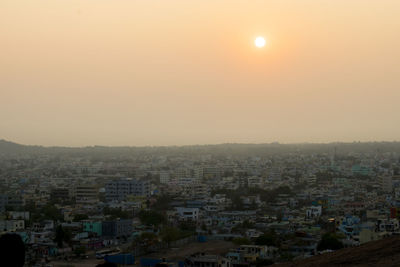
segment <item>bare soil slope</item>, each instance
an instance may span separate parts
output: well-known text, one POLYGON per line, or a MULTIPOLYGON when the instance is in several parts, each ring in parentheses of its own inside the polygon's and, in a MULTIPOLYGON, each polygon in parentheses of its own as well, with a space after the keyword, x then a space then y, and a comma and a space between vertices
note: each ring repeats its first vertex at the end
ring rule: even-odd
POLYGON ((335 266, 352 266, 383 266, 387 267, 392 266, 400 267, 400 237, 396 236, 381 240, 367 243, 358 247, 342 249, 335 252, 323 254, 306 259, 282 264, 277 264, 276 267, 307 267, 322 266, 326 267, 335 266))
POLYGON ((210 241, 203 243, 195 242, 187 244, 179 248, 174 248, 163 251, 159 253, 155 253, 148 255, 142 257, 147 258, 165 258, 169 260, 183 260, 191 255, 199 252, 203 252, 209 254, 217 254, 217 255, 226 253, 231 249, 237 247, 232 242, 222 241, 216 240, 214 241, 210 241))

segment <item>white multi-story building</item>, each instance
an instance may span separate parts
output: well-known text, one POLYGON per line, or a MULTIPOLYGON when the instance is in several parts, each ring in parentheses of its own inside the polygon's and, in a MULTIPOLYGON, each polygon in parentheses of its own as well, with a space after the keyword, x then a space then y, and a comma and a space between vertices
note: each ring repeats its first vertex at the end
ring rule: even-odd
POLYGON ((188 186, 192 184, 197 183, 197 179, 193 177, 181 177, 178 181, 178 185, 181 186, 188 186))
POLYGON ((384 192, 388 193, 392 193, 393 189, 392 175, 385 175, 380 178, 381 186, 381 190, 384 192))
POLYGON ((210 189, 208 185, 201 183, 194 182, 192 183, 186 187, 186 190, 187 194, 193 198, 199 197, 202 198, 208 197, 210 193, 210 189))
POLYGON ((106 189, 106 201, 121 201, 125 200, 127 196, 132 195, 137 196, 141 196, 145 197, 150 196, 150 182, 145 180, 131 179, 124 179, 122 180, 112 181, 106 184, 105 191, 106 189))
POLYGON ((197 167, 199 168, 195 168, 194 171, 194 177, 199 181, 201 181, 203 178, 203 168, 201 167, 197 167))
POLYGON ((29 220, 30 218, 30 212, 26 211, 9 211, 8 214, 10 219, 15 220, 29 220))
POLYGON ((174 175, 177 180, 180 180, 191 176, 189 170, 185 168, 179 168, 175 170, 174 175))
POLYGON ((311 207, 307 209, 306 213, 306 217, 309 219, 316 218, 320 217, 322 214, 322 206, 311 206, 311 207))
POLYGON ((197 221, 199 218, 199 209, 197 208, 175 207, 177 208, 175 208, 180 219, 186 221, 197 221))
POLYGON ((248 182, 247 180, 248 186, 250 188, 262 188, 264 184, 263 179, 262 177, 255 176, 251 176, 247 178, 248 182))
POLYGON ((163 184, 168 184, 170 180, 170 176, 169 172, 165 171, 161 171, 159 175, 160 175, 160 183, 163 184))
POLYGON ((316 184, 317 182, 317 177, 315 175, 311 174, 307 177, 307 183, 310 185, 316 184))
POLYGON ((76 203, 79 204, 92 204, 98 202, 98 189, 93 185, 77 185, 75 188, 75 195, 76 203))
POLYGON ((276 167, 275 167, 268 169, 268 181, 281 181, 281 172, 280 168, 276 167))

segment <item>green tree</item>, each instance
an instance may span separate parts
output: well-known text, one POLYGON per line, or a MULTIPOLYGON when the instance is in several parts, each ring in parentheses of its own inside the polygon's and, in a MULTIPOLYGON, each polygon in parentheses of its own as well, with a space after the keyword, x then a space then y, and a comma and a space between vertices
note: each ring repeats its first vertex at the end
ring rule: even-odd
POLYGON ((252 228, 254 227, 254 223, 250 222, 249 220, 245 220, 244 222, 243 220, 242 227, 242 228, 247 229, 252 228))
POLYGON ((256 263, 256 267, 259 267, 266 266, 274 264, 274 261, 273 261, 269 259, 257 259, 256 263))
POLYGON ((237 210, 243 210, 244 208, 243 202, 240 196, 241 195, 235 195, 231 198, 232 204, 232 209, 237 210))
POLYGON ((274 234, 270 233, 266 233, 256 238, 255 243, 256 245, 265 246, 276 246, 277 242, 276 241, 276 236, 274 234))
POLYGON ((152 207, 155 210, 159 211, 163 211, 168 209, 172 200, 172 197, 168 195, 161 195, 157 197, 156 202, 152 207))
POLYGON ((162 230, 160 236, 161 234, 162 241, 168 244, 169 247, 170 243, 179 239, 181 235, 180 230, 174 227, 164 227, 162 230))
POLYGON ((196 224, 195 222, 187 221, 184 221, 180 222, 178 227, 181 231, 190 232, 195 232, 196 230, 196 224))
POLYGON ((89 218, 87 214, 76 214, 74 217, 73 221, 75 222, 79 222, 83 220, 87 220, 89 218))
POLYGON ((287 186, 281 186, 277 188, 269 191, 265 191, 262 195, 260 195, 261 200, 268 202, 274 202, 280 193, 281 194, 292 194, 292 190, 287 186))
POLYGON ((41 212, 42 216, 42 219, 50 219, 56 221, 63 221, 63 217, 60 210, 53 205, 49 204, 42 208, 41 212))
POLYGON ((242 245, 250 245, 251 243, 252 242, 248 239, 243 237, 237 237, 239 238, 234 238, 232 241, 234 244, 239 246, 242 245))
POLYGON ((157 239, 157 235, 155 233, 149 232, 143 232, 142 234, 141 232, 140 239, 141 240, 153 240, 157 239))
POLYGON ((254 199, 253 199, 249 206, 249 209, 252 210, 256 210, 258 207, 254 199))
POLYGON ((277 215, 276 216, 278 222, 281 222, 283 218, 283 212, 282 211, 278 211, 277 215))
POLYGON ((76 247, 74 250, 74 254, 77 256, 83 255, 86 254, 86 247, 84 246, 78 246, 80 247, 76 247))
POLYGON ((150 247, 158 243, 159 242, 158 237, 157 235, 151 232, 142 232, 140 236, 135 239, 132 244, 133 246, 134 247, 139 246, 144 248, 147 253, 149 248, 150 247))
POLYGON ((54 241, 55 243, 56 241, 57 245, 59 248, 63 248, 63 246, 64 242, 69 243, 71 240, 71 234, 69 230, 63 229, 63 228, 60 224, 56 229, 56 235, 54 241))
POLYGON ((320 251, 326 250, 328 249, 333 250, 337 250, 343 248, 343 244, 342 243, 334 233, 328 233, 323 235, 319 243, 318 242, 317 250, 320 251))
POLYGON ((124 211, 120 208, 113 208, 105 207, 103 210, 103 214, 111 217, 111 219, 116 219, 118 218, 123 219, 127 219, 132 218, 132 213, 127 211, 124 211))
POLYGON ((158 212, 154 211, 149 211, 142 210, 139 214, 139 218, 142 223, 146 225, 151 225, 158 226, 166 223, 166 219, 164 215, 158 212))

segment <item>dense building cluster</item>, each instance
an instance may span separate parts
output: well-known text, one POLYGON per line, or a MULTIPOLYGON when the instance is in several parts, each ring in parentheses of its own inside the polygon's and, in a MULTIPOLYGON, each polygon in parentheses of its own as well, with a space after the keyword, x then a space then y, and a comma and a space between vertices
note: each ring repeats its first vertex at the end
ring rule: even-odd
POLYGON ((218 242, 227 246, 217 253, 206 253, 200 250, 176 261, 187 266, 223 266, 260 265, 310 256, 349 246, 354 246, 400 233, 399 219, 400 199, 400 155, 398 147, 372 144, 341 144, 317 147, 303 145, 289 149, 277 144, 262 147, 238 148, 234 146, 144 149, 110 152, 103 148, 98 151, 55 151, 47 150, 23 153, 0 153, 0 232, 18 232, 27 246, 27 261, 34 263, 46 259, 63 260, 84 255, 96 255, 101 258, 108 254, 127 253, 139 258, 147 257, 168 258, 168 249, 197 243, 218 242))

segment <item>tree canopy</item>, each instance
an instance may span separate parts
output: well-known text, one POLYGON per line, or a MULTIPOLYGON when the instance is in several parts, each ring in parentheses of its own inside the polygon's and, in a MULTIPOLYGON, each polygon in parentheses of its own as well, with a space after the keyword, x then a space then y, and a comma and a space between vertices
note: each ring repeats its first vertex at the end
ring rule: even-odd
POLYGON ((142 210, 139 214, 139 218, 142 223, 146 225, 151 225, 158 226, 166 223, 166 219, 164 215, 158 212, 154 211, 149 211, 142 210))
POLYGON ((320 242, 318 243, 317 250, 320 251, 326 250, 329 249, 331 250, 335 250, 343 248, 343 244, 342 243, 335 234, 331 233, 326 233, 328 234, 323 235, 320 242))

